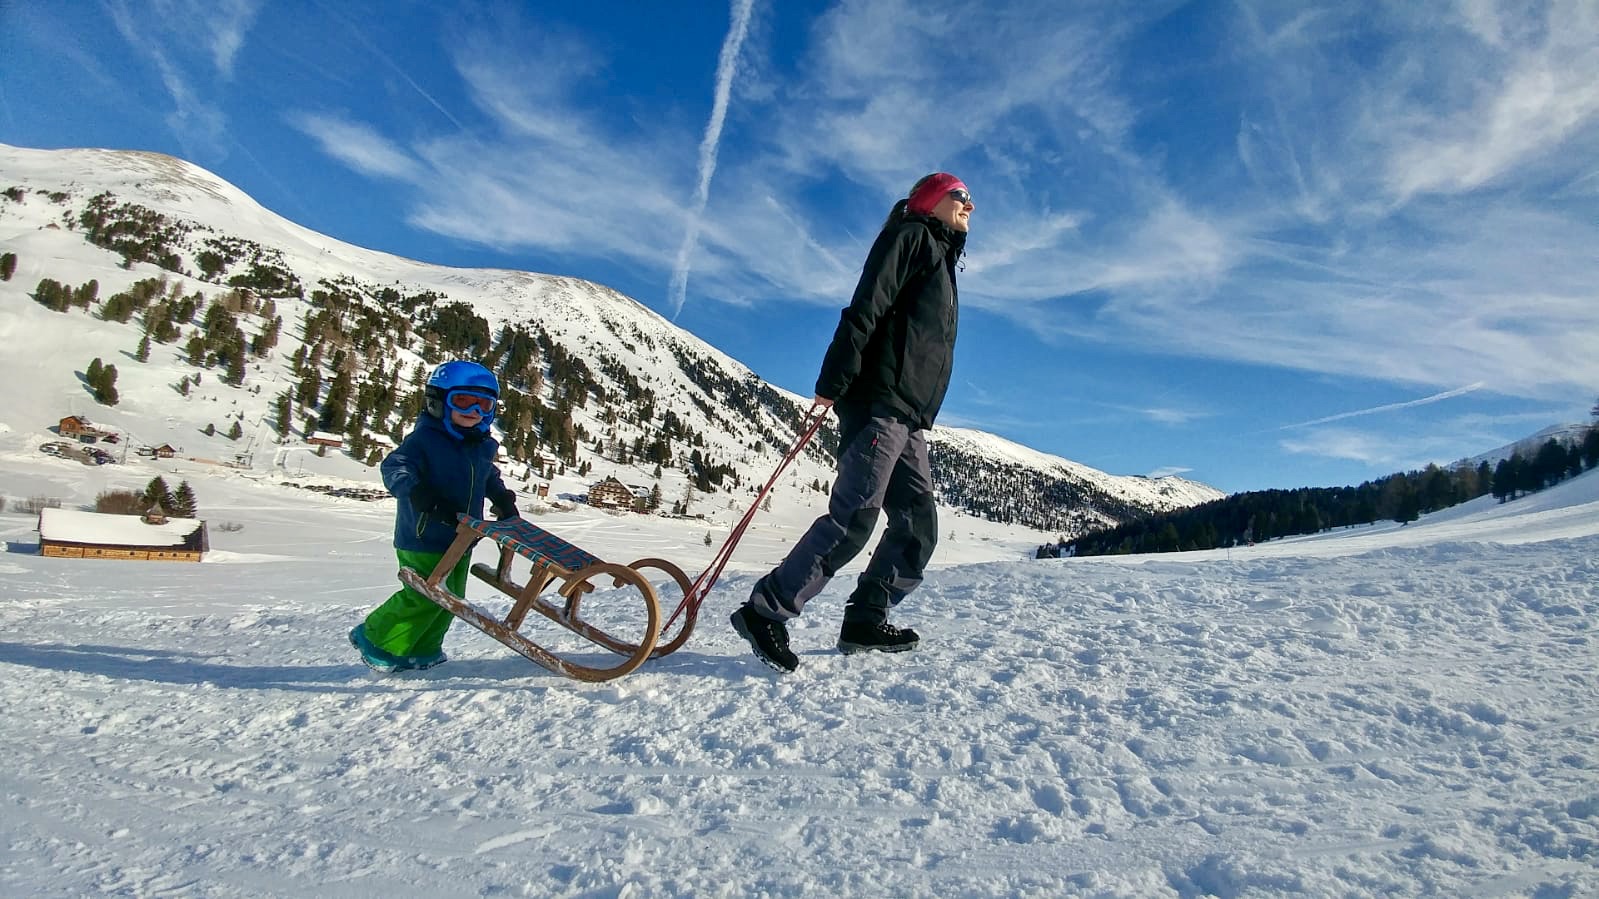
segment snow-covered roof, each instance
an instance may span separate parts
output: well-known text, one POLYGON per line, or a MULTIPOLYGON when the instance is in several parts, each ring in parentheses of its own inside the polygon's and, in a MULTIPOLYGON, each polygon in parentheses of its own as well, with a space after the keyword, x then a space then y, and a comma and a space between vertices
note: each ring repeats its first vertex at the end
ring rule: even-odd
POLYGON ((46 508, 41 511, 40 534, 42 539, 63 542, 102 545, 164 547, 185 545, 186 539, 203 526, 202 520, 185 518, 169 518, 165 524, 155 525, 144 522, 141 516, 98 513, 56 508, 46 508))

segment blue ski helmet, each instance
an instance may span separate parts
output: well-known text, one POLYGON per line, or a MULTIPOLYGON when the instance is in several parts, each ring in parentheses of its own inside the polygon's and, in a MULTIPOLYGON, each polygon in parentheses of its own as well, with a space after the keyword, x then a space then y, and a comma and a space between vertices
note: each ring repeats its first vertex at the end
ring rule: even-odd
MULTIPOLYGON (((447 411, 454 394, 466 393, 489 397, 497 401, 499 396, 498 380, 492 371, 476 362, 458 360, 443 363, 436 367, 428 379, 424 391, 425 412, 442 421, 447 432, 456 437, 463 436, 454 425, 447 411)), ((492 406, 473 430, 486 435, 495 416, 495 410, 492 406)))

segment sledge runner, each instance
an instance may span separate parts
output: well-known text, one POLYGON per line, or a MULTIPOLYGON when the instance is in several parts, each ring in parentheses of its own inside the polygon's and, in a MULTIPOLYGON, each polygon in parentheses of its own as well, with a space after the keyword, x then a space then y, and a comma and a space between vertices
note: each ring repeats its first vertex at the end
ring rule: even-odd
MULTIPOLYGON (((456 538, 457 513, 481 518, 486 500, 499 520, 518 518, 514 492, 506 487, 494 463, 498 444, 489 434, 498 404, 499 384, 493 372, 476 362, 450 361, 437 366, 424 386, 424 409, 411 433, 380 463, 384 484, 397 499, 394 545, 400 566, 428 576, 456 538)), ((455 617, 403 582, 401 587, 351 631, 348 638, 370 668, 383 673, 430 668, 448 661, 441 644, 455 617)), ((451 571, 446 581, 451 590, 462 596, 471 562, 469 552, 451 571)))

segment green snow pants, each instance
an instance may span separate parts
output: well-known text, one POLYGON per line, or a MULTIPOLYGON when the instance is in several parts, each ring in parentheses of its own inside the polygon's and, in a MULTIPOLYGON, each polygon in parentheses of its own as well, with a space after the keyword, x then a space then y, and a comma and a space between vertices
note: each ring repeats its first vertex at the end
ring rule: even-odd
MULTIPOLYGON (((364 627, 367 638, 378 647, 396 656, 409 657, 432 655, 441 651, 443 639, 454 619, 452 615, 402 581, 402 587, 366 617, 364 627)), ((396 549, 400 566, 418 572, 425 577, 430 575, 444 554, 396 549)), ((472 557, 468 553, 451 571, 445 582, 452 593, 463 598, 472 557)))

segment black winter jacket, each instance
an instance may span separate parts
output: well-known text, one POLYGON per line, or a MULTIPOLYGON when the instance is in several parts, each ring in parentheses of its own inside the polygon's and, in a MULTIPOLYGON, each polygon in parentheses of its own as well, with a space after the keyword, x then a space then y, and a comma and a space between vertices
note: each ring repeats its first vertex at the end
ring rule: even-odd
POLYGON ((915 427, 931 428, 950 382, 958 317, 957 263, 967 237, 929 216, 909 215, 885 228, 874 243, 849 306, 845 309, 825 356, 815 394, 834 401, 845 412, 885 408, 915 427))

